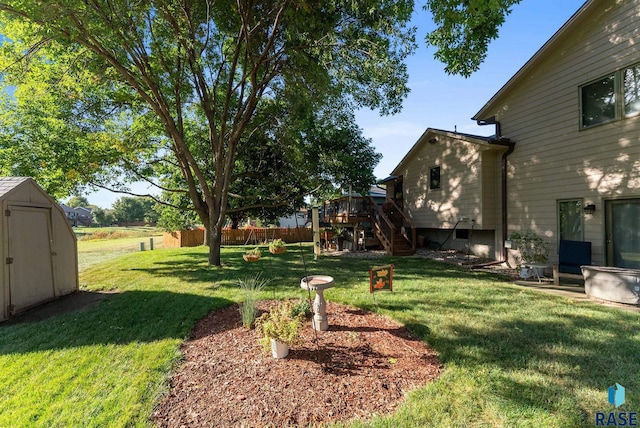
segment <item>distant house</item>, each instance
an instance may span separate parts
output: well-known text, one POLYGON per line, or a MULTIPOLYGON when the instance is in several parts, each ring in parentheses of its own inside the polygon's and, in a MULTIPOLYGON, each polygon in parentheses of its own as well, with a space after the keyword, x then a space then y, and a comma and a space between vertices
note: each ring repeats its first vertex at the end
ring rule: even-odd
POLYGON ((283 228, 288 228, 305 227, 307 222, 307 217, 308 213, 306 209, 301 209, 295 213, 291 215, 278 218, 278 227, 283 228))
POLYGON ((417 229, 431 240, 456 248, 468 245, 471 251, 500 260, 512 257, 513 252, 505 250, 505 240, 515 231, 533 230, 546 240, 550 249, 550 262, 557 261, 557 250, 560 239, 591 242, 593 264, 640 268, 640 48, 640 0, 588 0, 566 23, 473 117, 478 123, 495 127, 495 136, 481 137, 428 129, 397 167, 388 181, 388 196, 400 201, 417 229))
POLYGON ((59 206, 61 206, 69 222, 73 227, 82 226, 91 226, 93 223, 93 219, 92 212, 91 208, 80 207, 76 208, 72 208, 66 205, 62 204, 59 206))

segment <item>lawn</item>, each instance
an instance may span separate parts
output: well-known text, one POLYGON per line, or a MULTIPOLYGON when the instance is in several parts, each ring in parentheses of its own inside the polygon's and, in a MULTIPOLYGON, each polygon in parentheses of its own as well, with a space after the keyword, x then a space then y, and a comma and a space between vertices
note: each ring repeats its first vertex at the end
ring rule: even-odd
POLYGON ((249 264, 242 261, 243 247, 223 249, 224 268, 206 267, 206 248, 168 249, 129 253, 81 268, 81 282, 85 290, 117 289, 121 292, 84 311, 65 314, 36 323, 0 327, 0 426, 149 426, 148 418, 159 397, 167 390, 167 379, 180 357, 179 348, 196 320, 241 298, 236 279, 261 272, 272 281, 264 293, 265 298, 303 297, 299 282, 304 273, 332 275, 337 286, 325 292, 327 300, 346 303, 383 313, 401 322, 438 351, 445 370, 440 379, 409 394, 404 404, 392 415, 353 425, 378 427, 469 426, 594 427, 596 412, 615 410, 607 401, 607 388, 617 382, 626 387, 626 402, 619 410, 640 411, 639 395, 640 349, 639 314, 608 308, 524 289, 486 273, 474 272, 421 258, 389 258, 381 260, 323 257, 314 262, 309 245, 302 247, 306 256, 303 264, 298 247, 291 245, 287 253, 275 257, 264 250, 261 261, 249 264), (368 267, 389 262, 395 263, 393 293, 368 294, 368 267))

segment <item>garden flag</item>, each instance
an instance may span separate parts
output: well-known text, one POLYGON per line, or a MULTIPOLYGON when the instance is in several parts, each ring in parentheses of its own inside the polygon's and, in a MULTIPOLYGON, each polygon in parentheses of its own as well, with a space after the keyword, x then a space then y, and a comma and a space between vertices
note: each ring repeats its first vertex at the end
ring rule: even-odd
POLYGON ((373 267, 370 270, 370 293, 377 291, 387 290, 392 291, 392 284, 393 270, 394 266, 392 264, 383 266, 373 267))

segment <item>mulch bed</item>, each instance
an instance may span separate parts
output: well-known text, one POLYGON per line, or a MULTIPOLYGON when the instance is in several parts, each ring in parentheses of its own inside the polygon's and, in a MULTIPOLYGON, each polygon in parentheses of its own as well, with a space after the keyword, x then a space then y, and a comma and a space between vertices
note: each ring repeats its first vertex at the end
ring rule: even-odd
MULTIPOLYGON (((440 374, 441 366, 436 353, 427 344, 416 339, 402 326, 385 317, 355 308, 328 302, 329 331, 315 333, 309 320, 303 332, 303 345, 292 347, 287 358, 278 360, 262 349, 255 331, 243 329, 237 305, 213 312, 196 324, 191 339, 182 346, 183 360, 170 380, 170 390, 153 415, 153 421, 161 427, 231 426, 235 427, 304 426, 371 418, 375 414, 381 415, 393 412, 402 401, 406 393, 435 379, 440 374)), ((259 303, 259 309, 264 312, 274 305, 273 300, 259 303)))

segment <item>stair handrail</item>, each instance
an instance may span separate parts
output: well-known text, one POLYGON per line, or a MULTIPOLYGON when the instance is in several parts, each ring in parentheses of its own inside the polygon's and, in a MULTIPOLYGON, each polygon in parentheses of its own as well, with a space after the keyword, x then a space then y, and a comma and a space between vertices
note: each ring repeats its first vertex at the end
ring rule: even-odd
POLYGON ((389 254, 393 254, 393 244, 395 236, 395 228, 390 220, 386 215, 381 208, 372 197, 368 196, 370 203, 371 208, 375 215, 371 215, 373 225, 375 225, 377 231, 379 232, 378 235, 383 245, 389 254), (380 223, 380 218, 384 222, 390 232, 390 236, 389 237, 380 223))
POLYGON ((409 239, 405 233, 404 237, 410 242, 412 248, 412 252, 416 250, 416 228, 406 214, 391 198, 386 201, 391 203, 394 207, 398 213, 400 213, 403 219, 403 225, 406 231, 406 224, 411 228, 411 238, 409 239))

